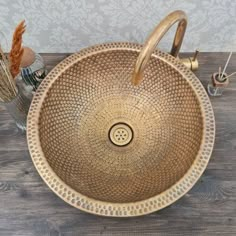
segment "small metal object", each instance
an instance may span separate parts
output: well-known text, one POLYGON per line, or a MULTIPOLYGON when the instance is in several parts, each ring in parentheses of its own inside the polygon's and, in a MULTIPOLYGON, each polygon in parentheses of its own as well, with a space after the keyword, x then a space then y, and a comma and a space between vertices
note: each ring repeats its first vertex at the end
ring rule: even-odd
POLYGON ((118 124, 114 124, 109 131, 109 138, 113 144, 117 145, 118 146, 126 146, 132 141, 133 137, 133 133, 132 129, 128 124, 122 123, 116 123, 118 124))
POLYGON ((204 88, 195 75, 174 57, 153 48, 174 22, 179 22, 179 28, 172 52, 176 56, 181 44, 186 25, 186 15, 181 11, 176 11, 166 18, 156 29, 150 44, 146 43, 144 47, 134 43, 113 43, 94 46, 83 50, 67 58, 51 71, 43 81, 35 93, 28 117, 27 130, 27 138, 32 159, 39 173, 52 190, 65 201, 77 208, 95 214, 107 216, 128 217, 141 215, 162 209, 174 202, 191 189, 206 168, 212 152, 215 134, 215 124, 212 106, 204 88), (135 85, 141 82, 139 86, 133 86, 130 80, 133 74, 142 76, 132 78, 135 85), (134 73, 133 66, 137 60, 134 73))
POLYGON ((199 52, 200 51, 196 50, 194 55, 193 57, 185 58, 181 58, 180 61, 188 68, 193 71, 197 70, 199 68, 199 64, 197 58, 197 57, 199 53, 199 52))

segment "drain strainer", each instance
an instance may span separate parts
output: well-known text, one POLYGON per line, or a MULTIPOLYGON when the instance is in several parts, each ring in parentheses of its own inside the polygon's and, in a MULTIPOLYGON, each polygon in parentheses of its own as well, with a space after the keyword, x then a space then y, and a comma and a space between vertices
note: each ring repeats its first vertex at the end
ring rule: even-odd
POLYGON ((133 132, 130 126, 124 123, 117 123, 112 126, 109 131, 109 138, 112 143, 118 146, 125 146, 129 144, 132 141, 133 137, 133 132))

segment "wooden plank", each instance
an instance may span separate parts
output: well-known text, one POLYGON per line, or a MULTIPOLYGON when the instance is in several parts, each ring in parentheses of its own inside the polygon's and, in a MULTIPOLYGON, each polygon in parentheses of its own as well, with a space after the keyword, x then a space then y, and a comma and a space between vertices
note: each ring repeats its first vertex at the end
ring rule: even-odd
MULTIPOLYGON (((208 167, 201 179, 190 192, 174 204, 158 212, 146 216, 126 219, 101 217, 88 214, 70 206, 57 197, 40 178, 31 161, 27 147, 25 136, 19 133, 12 120, 5 110, 0 105, 0 235, 6 236, 11 235, 28 236, 55 235, 81 235, 85 236, 100 235, 112 235, 116 236, 125 235, 133 236, 144 235, 152 236, 161 235, 229 235, 236 235, 236 79, 234 79, 222 97, 211 98, 216 118, 216 138, 215 147, 208 167)), ((217 71, 219 65, 223 66, 229 53, 201 53, 199 57, 200 67, 196 74, 206 87, 212 73, 217 71)), ((69 54, 43 54, 49 71, 69 54)), ((236 64, 236 58, 233 54, 227 73, 235 72, 236 64)))

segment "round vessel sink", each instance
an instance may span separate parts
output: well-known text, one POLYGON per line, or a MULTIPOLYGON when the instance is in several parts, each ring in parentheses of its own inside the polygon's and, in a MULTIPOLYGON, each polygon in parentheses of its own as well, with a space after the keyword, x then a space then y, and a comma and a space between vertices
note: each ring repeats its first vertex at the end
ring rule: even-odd
POLYGON ((110 43, 96 46, 86 49, 67 58, 52 70, 40 86, 32 102, 28 119, 27 135, 30 152, 34 163, 39 173, 52 190, 65 201, 78 208, 91 213, 109 216, 135 216, 149 213, 160 209, 172 203, 185 194, 199 178, 206 167, 212 151, 214 138, 214 117, 211 105, 205 90, 195 75, 175 58, 170 55, 157 50, 152 53, 143 75, 143 80, 138 86, 134 86, 130 81, 135 63, 142 47, 138 44, 128 43, 110 43))

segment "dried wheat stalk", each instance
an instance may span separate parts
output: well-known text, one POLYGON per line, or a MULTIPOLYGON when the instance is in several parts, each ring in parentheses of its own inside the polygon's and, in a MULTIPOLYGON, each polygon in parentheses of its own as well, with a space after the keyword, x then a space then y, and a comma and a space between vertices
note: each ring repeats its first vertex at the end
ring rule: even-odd
POLYGON ((9 63, 0 46, 0 101, 3 102, 8 102, 12 100, 17 94, 17 89, 16 85, 9 68, 9 63))

